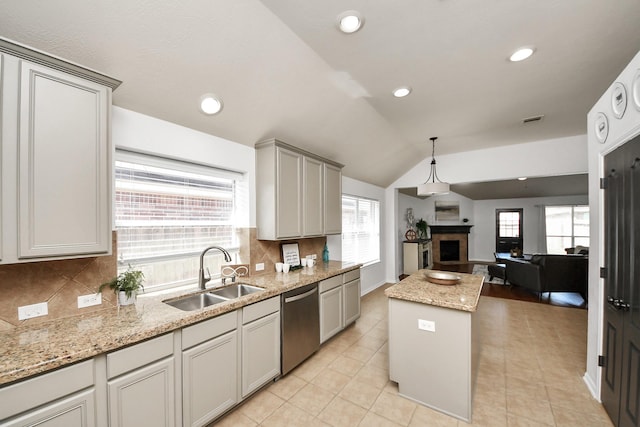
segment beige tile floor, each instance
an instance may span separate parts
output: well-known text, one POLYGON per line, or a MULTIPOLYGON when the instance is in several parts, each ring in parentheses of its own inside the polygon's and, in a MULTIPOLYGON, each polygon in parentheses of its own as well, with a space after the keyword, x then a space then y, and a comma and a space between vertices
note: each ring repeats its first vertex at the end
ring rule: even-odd
POLYGON ((582 379, 585 369, 587 311, 541 304, 481 296, 478 312, 482 344, 473 407, 473 424, 468 424, 415 403, 399 396, 396 384, 388 380, 387 300, 381 287, 362 298, 362 315, 356 323, 328 342, 318 352, 288 375, 260 391, 242 405, 216 423, 220 426, 465 426, 612 426, 602 406, 592 397, 582 379))

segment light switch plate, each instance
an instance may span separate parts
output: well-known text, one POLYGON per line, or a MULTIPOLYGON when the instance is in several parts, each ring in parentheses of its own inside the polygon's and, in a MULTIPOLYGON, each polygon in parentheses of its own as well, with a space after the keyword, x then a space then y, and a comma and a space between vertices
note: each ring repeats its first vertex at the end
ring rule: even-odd
POLYGON ((102 296, 101 292, 96 294, 91 294, 80 296, 78 296, 77 300, 77 304, 78 308, 82 308, 96 305, 100 305, 102 302, 102 296))
POLYGON ((265 267, 264 264, 265 263, 257 263, 255 266, 255 270, 258 271, 263 271, 265 267))
POLYGON ((23 320, 36 317, 48 315, 48 303, 46 302, 39 303, 25 306, 18 307, 18 319, 23 320))

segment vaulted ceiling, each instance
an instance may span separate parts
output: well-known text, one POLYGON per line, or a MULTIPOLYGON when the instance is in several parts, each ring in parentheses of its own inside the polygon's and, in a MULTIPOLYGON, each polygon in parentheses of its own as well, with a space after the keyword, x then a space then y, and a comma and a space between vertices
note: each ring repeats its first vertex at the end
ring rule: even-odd
POLYGON ((442 154, 586 133, 586 113, 640 47, 640 3, 636 0, 401 0, 397 1, 333 0, 109 0, 53 0, 43 1, 3 0, 0 4, 0 35, 114 76, 124 82, 114 93, 113 104, 251 146, 271 136, 345 164, 344 175, 385 187, 431 153, 428 137, 439 136, 435 153, 442 154), (366 20, 362 30, 345 35, 337 30, 337 15, 348 9, 358 10, 366 20), (198 112, 199 96, 211 91, 222 98, 225 109, 213 117, 198 112), (521 62, 509 63, 508 56, 520 46, 535 46, 535 55, 521 62), (404 85, 412 87, 412 94, 402 99, 392 97, 391 90, 404 85), (544 114, 544 120, 524 126, 521 119, 544 114))

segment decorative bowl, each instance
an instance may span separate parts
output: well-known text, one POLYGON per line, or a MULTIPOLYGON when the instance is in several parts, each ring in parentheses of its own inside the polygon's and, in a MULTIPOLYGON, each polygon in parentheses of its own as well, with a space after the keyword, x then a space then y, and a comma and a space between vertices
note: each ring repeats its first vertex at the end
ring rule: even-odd
POLYGON ((459 284, 461 280, 461 276, 451 273, 429 270, 425 270, 423 274, 426 280, 432 283, 440 285, 454 285, 459 284))

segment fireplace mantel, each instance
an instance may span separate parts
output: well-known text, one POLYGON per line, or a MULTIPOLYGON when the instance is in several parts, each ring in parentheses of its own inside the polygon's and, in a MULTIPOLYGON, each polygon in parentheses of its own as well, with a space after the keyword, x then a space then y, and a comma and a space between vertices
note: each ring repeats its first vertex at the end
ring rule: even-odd
POLYGON ((469 234, 470 230, 473 225, 430 225, 429 227, 432 235, 435 234, 469 234))

